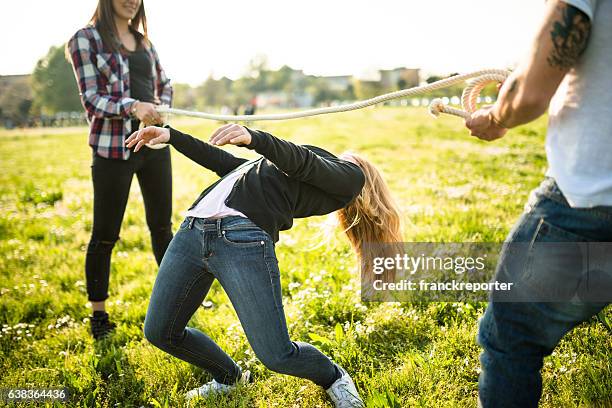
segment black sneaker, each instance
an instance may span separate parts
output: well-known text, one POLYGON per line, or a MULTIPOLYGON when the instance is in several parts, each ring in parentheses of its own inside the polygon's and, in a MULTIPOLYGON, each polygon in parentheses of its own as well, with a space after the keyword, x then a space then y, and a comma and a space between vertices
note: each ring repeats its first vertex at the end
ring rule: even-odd
POLYGON ((116 326, 116 324, 110 321, 108 313, 101 311, 94 311, 93 315, 90 319, 91 328, 91 332, 95 340, 100 339, 106 336, 114 330, 116 326))

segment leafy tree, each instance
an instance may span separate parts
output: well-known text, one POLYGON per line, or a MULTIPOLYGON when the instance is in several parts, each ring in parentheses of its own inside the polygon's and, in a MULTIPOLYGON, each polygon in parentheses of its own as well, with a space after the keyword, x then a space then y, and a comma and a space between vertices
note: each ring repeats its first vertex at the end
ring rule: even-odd
POLYGON ((292 91, 292 77, 294 70, 290 67, 284 64, 279 70, 275 71, 268 71, 268 89, 275 91, 292 91))
POLYGON ((253 96, 253 79, 248 77, 243 77, 234 81, 231 85, 231 91, 230 98, 228 98, 228 104, 234 107, 247 104, 253 96))
MULTIPOLYGON (((436 97, 447 97, 460 96, 462 93, 465 84, 459 84, 449 87, 445 88, 434 91, 422 96, 431 98, 436 97)), ((430 76, 425 80, 428 84, 447 78, 458 75, 456 72, 448 76, 440 76, 434 75, 430 76)))
POLYGON ((36 110, 46 113, 51 114, 64 111, 81 111, 82 107, 79 96, 79 93, 71 65, 65 58, 64 46, 58 47, 51 47, 47 55, 38 61, 32 75, 32 86, 34 97, 34 106, 36 110))
POLYGON ((253 94, 267 90, 269 73, 267 56, 259 54, 250 61, 245 75, 246 79, 251 79, 246 82, 248 85, 248 90, 253 94))
MULTIPOLYGON (((436 90, 425 96, 434 97, 441 97, 445 96, 450 97, 455 96, 459 96, 462 94, 465 84, 457 84, 447 88, 436 90)), ((489 84, 481 91, 480 96, 487 96, 496 97, 498 93, 497 86, 496 84, 489 84)), ((426 80, 427 83, 432 83, 438 81, 442 79, 447 78, 458 75, 458 73, 453 73, 445 77, 433 75, 428 77, 426 80)))
POLYGON ((232 81, 225 77, 218 80, 214 79, 211 74, 202 85, 198 86, 196 90, 197 106, 203 108, 214 106, 226 105, 230 103, 230 92, 232 81))
POLYGON ((177 108, 186 109, 190 109, 195 107, 197 98, 196 93, 194 88, 187 84, 181 83, 174 83, 173 86, 174 93, 173 96, 173 106, 177 108))

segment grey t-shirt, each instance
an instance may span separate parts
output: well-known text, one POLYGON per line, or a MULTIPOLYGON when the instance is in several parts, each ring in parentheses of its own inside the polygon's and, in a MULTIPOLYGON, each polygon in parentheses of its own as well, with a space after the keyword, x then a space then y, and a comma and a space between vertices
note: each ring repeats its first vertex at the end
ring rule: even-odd
POLYGON ((586 50, 575 67, 570 70, 562 82, 549 106, 549 122, 546 146, 549 167, 546 174, 554 179, 572 207, 612 206, 612 0, 563 0, 579 9, 590 17, 592 24, 591 36, 586 50))

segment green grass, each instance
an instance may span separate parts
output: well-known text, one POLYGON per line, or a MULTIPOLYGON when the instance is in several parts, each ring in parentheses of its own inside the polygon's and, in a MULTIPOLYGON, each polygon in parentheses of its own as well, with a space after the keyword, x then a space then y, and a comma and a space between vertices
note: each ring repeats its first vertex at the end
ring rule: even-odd
MULTIPOLYGON (((146 308, 157 270, 150 247, 139 186, 134 181, 119 241, 112 257, 110 312, 119 325, 111 339, 96 344, 89 336, 84 278, 84 257, 92 222, 91 154, 84 129, 0 132, 0 319, 3 327, 0 339, 0 387, 67 386, 72 393, 70 406, 184 406, 183 392, 211 379, 207 374, 156 349, 143 338, 142 329, 146 308)), ((427 304, 361 304, 355 261, 346 241, 339 234, 327 244, 317 246, 322 237, 319 227, 326 218, 297 219, 294 229, 283 233, 276 249, 281 268, 286 313, 292 340, 312 341, 351 373, 369 407, 472 407, 476 405, 479 348, 475 341, 478 320, 486 304, 431 303, 427 304)), ((379 108, 350 113, 285 122, 257 124, 261 128, 296 142, 314 144, 338 153, 347 149, 362 153, 382 168, 401 207, 406 241, 502 241, 521 212, 529 191, 542 179, 546 164, 544 149, 545 120, 511 131, 504 140, 489 144, 470 138, 457 118, 432 119, 421 109, 379 108)), ((582 325, 564 339, 544 367, 543 407, 612 406, 612 313, 610 308, 598 317, 582 325)), ((255 374, 257 382, 228 396, 199 402, 200 407, 331 407, 323 391, 308 381, 270 372, 254 357, 229 301, 217 283, 209 295, 213 308, 199 310, 190 323, 206 332, 232 356, 255 374)), ((215 176, 173 151, 175 229, 188 205, 215 176)), ((202 121, 185 121, 175 127, 205 139, 218 124, 202 121)), ((246 149, 230 148, 239 155, 252 156, 246 149)))

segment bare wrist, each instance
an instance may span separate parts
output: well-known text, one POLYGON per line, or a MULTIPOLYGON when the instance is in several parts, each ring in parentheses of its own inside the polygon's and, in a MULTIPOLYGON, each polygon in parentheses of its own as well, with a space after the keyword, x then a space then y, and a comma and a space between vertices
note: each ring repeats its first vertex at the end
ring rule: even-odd
POLYGON ((132 116, 136 116, 137 108, 140 102, 141 101, 136 100, 132 105, 130 111, 130 112, 132 116))
POLYGON ((502 123, 500 119, 496 118, 496 117, 494 114, 492 109, 491 108, 488 115, 491 122, 496 126, 500 128, 508 129, 509 127, 502 123))

